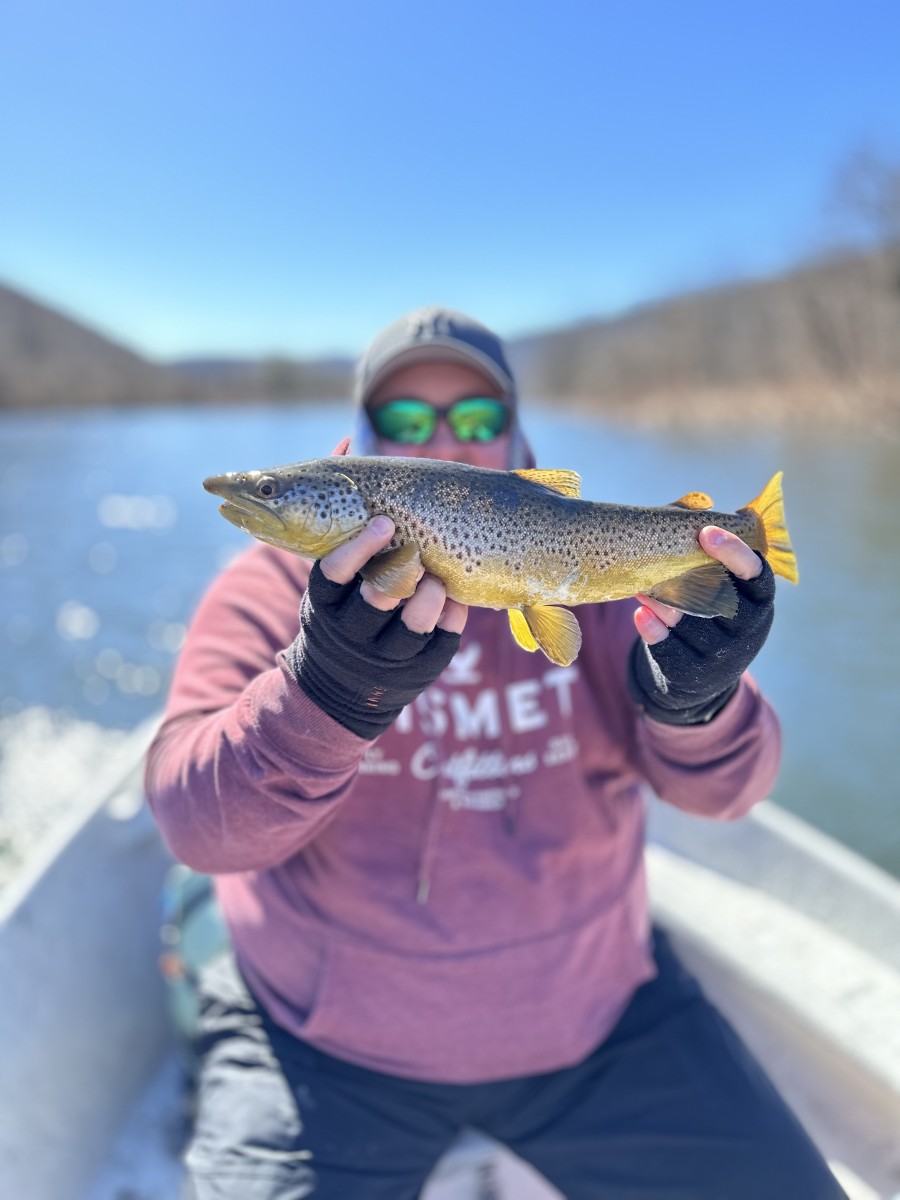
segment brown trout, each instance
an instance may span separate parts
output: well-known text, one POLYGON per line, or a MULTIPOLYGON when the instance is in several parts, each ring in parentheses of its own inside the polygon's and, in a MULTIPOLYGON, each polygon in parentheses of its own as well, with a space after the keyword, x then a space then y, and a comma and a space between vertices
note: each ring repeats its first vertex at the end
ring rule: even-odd
POLYGON ((229 521, 262 541, 311 559, 318 559, 359 533, 371 517, 384 513, 395 522, 395 535, 388 547, 365 566, 363 576, 390 596, 408 598, 425 570, 443 581, 448 596, 466 604, 507 610, 517 644, 532 652, 539 647, 554 664, 569 665, 580 651, 581 633, 576 617, 563 607, 626 598, 642 592, 681 611, 701 617, 735 616, 738 598, 727 570, 699 547, 698 533, 710 523, 731 531, 768 559, 773 571, 796 583, 796 561, 785 522, 779 471, 757 498, 734 513, 718 512, 707 495, 694 492, 661 507, 626 506, 582 500, 578 474, 564 470, 492 470, 440 460, 387 457, 330 457, 264 470, 229 473, 205 479, 204 488, 225 499, 219 510, 229 521))

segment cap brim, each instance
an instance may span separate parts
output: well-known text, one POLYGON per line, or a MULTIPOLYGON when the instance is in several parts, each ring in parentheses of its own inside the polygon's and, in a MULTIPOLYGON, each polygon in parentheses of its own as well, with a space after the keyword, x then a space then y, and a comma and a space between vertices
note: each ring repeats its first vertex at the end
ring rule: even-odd
POLYGON ((365 405, 371 396, 388 377, 405 367, 420 362, 442 362, 459 363, 476 369, 493 381, 501 390, 504 398, 515 399, 515 385, 513 379, 498 367, 489 357, 470 347, 461 347, 458 342, 436 338, 429 339, 427 344, 409 347, 387 357, 377 366, 367 382, 364 392, 356 398, 359 404, 365 405))

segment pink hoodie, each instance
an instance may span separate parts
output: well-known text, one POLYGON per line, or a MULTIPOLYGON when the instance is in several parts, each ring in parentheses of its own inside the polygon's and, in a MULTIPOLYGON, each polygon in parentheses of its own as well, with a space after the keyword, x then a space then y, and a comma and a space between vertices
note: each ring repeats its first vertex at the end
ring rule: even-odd
POLYGON ((585 644, 575 664, 563 669, 514 645, 505 614, 473 608, 458 654, 443 674, 376 743, 363 741, 320 711, 299 689, 279 655, 298 632, 298 608, 310 564, 256 543, 214 583, 196 615, 176 672, 163 725, 149 753, 146 784, 151 805, 174 855, 199 871, 213 873, 241 970, 274 1020, 299 1037, 335 1056, 387 1073, 439 1082, 480 1082, 562 1068, 584 1058, 610 1031, 637 986, 652 976, 643 856, 644 786, 685 811, 713 818, 738 818, 769 792, 780 756, 778 721, 748 675, 719 716, 703 727, 669 727, 637 716, 625 686, 626 657, 635 636, 629 601, 578 609, 585 644))

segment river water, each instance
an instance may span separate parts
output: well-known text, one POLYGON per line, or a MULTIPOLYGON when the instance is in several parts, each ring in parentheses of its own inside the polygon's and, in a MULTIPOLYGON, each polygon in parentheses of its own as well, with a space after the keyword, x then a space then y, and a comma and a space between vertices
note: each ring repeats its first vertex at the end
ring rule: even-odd
MULTIPOLYGON (((50 793, 63 803, 105 753, 113 753, 127 730, 159 709, 191 613, 209 580, 248 540, 223 520, 199 482, 208 474, 328 455, 348 426, 348 409, 334 404, 303 408, 181 409, 0 416, 0 846, 16 849, 15 812, 54 811, 50 793)), ((732 510, 756 496, 776 469, 784 469, 788 522, 800 563, 800 587, 779 581, 776 623, 753 671, 782 714, 785 761, 773 799, 900 876, 900 445, 865 435, 831 437, 755 431, 747 435, 623 430, 544 407, 526 408, 526 421, 541 464, 579 470, 585 498, 643 504, 663 503, 693 489, 711 492, 719 508, 732 510)))

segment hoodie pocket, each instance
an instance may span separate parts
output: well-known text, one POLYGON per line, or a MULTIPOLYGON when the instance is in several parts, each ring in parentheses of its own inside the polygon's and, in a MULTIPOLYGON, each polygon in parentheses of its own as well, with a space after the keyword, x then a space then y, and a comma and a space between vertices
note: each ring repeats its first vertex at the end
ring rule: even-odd
POLYGON ((413 1078, 463 1083, 533 1074, 572 1065, 592 1051, 614 1025, 637 986, 653 976, 654 970, 645 935, 646 915, 642 897, 629 896, 581 925, 546 936, 477 953, 449 956, 406 955, 345 938, 331 940, 317 988, 315 1002, 300 1030, 301 1036, 323 1052, 372 1069, 413 1078))

